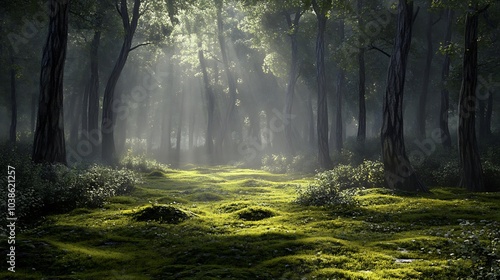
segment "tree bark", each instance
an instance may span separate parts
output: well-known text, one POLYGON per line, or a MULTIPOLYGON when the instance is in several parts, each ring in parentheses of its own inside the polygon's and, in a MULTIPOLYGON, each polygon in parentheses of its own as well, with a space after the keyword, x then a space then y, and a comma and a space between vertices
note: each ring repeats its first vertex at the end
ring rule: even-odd
MULTIPOLYGON (((335 115, 332 121, 332 125, 334 122, 335 132, 332 129, 334 148, 339 154, 342 150, 343 146, 343 137, 344 133, 343 129, 342 112, 342 104, 343 100, 342 96, 344 88, 346 74, 344 69, 339 64, 339 70, 337 74, 336 89, 335 115)), ((344 21, 340 19, 339 26, 339 42, 342 43, 345 37, 344 26, 344 21)))
MULTIPOLYGON (((357 141, 364 144, 366 137, 366 106, 365 102, 366 84, 365 58, 365 46, 360 46, 358 54, 358 73, 359 77, 358 92, 359 96, 358 99, 359 113, 358 120, 358 124, 357 141)), ((364 22, 362 12, 363 4, 363 0, 358 0, 357 6, 359 27, 360 33, 364 27, 364 22)), ((361 45, 361 39, 360 42, 361 45)))
POLYGON ((463 60, 463 74, 462 83, 459 100, 459 114, 458 137, 458 142, 461 170, 462 168, 460 185, 470 191, 479 192, 486 190, 484 184, 481 163, 477 143, 475 127, 475 114, 477 98, 476 96, 477 80, 477 61, 478 19, 477 2, 473 6, 469 6, 469 12, 467 13, 465 25, 465 42, 463 60))
POLYGON ((288 81, 285 98, 285 116, 286 120, 284 124, 285 135, 287 147, 287 151, 290 155, 294 155, 295 151, 293 129, 291 117, 293 104, 293 100, 295 93, 295 88, 297 79, 298 69, 298 46, 297 35, 299 28, 299 22, 302 15, 300 7, 295 13, 293 20, 288 12, 285 12, 285 17, 289 30, 291 53, 290 66, 288 74, 288 81))
POLYGON ((426 192, 427 188, 420 180, 410 163, 406 153, 404 141, 403 116, 403 98, 407 61, 411 43, 413 19, 413 2, 408 2, 405 0, 399 0, 397 22, 397 29, 393 52, 390 58, 386 92, 383 105, 383 123, 381 132, 382 152, 386 184, 389 188, 412 192, 426 192))
POLYGON ((214 138, 213 134, 215 126, 214 125, 215 98, 215 97, 210 81, 207 70, 206 62, 203 49, 201 39, 198 43, 198 57, 203 78, 204 90, 206 99, 207 109, 207 128, 205 138, 205 146, 209 159, 213 159, 213 148, 214 150, 213 142, 214 138))
POLYGON ((66 55, 68 31, 68 9, 69 0, 64 1, 50 0, 49 4, 50 10, 49 29, 46 43, 44 48, 41 66, 40 83, 40 93, 37 120, 35 135, 34 140, 32 160, 37 163, 59 163, 66 164, 66 154, 64 132, 63 103, 63 88, 64 68, 66 55))
POLYGON ((419 97, 419 101, 417 113, 417 138, 422 139, 426 138, 426 109, 430 78, 430 74, 432 65, 433 53, 432 34, 433 18, 432 13, 429 13, 426 28, 426 40, 427 46, 426 61, 423 74, 422 89, 421 93, 419 97))
POLYGON ((115 121, 114 110, 117 105, 115 102, 114 97, 116 85, 127 60, 130 51, 134 33, 135 33, 140 15, 139 10, 140 4, 140 0, 134 0, 134 4, 131 21, 130 19, 127 7, 127 0, 121 0, 120 7, 120 14, 122 21, 125 34, 121 50, 114 67, 109 78, 104 92, 103 109, 101 128, 102 136, 102 160, 111 164, 117 163, 117 158, 114 137, 114 131, 115 121))
MULTIPOLYGON (((99 123, 99 75, 98 68, 99 60, 98 53, 100 42, 101 32, 99 29, 94 32, 94 35, 91 43, 90 56, 90 78, 88 86, 88 105, 87 120, 88 122, 87 127, 88 137, 96 138, 100 138, 99 123)), ((91 156, 97 155, 97 150, 99 147, 93 144, 95 141, 88 141, 92 146, 91 156)), ((100 26, 96 27, 100 29, 100 26)))
MULTIPOLYGON (((442 69, 441 77, 442 81, 440 115, 439 117, 441 142, 445 148, 451 148, 451 136, 449 130, 448 121, 449 99, 449 91, 447 85, 450 69, 450 55, 446 52, 444 59, 442 69)), ((452 28, 454 13, 452 9, 448 9, 447 14, 447 22, 445 38, 445 45, 446 47, 450 46, 451 42, 452 28)))
POLYGON ((326 78, 324 60, 324 48, 325 50, 324 36, 327 20, 325 7, 320 7, 316 0, 311 1, 316 14, 318 25, 316 45, 316 59, 317 81, 317 90, 318 94, 317 107, 317 123, 318 145, 318 160, 321 168, 328 169, 332 166, 332 161, 329 152, 328 129, 328 114, 327 99, 326 78))

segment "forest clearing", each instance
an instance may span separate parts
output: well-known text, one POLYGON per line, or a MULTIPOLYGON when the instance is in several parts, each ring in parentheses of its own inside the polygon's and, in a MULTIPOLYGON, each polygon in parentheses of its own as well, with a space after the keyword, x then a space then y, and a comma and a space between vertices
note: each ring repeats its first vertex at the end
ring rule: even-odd
POLYGON ((79 208, 65 214, 47 216, 40 225, 19 235, 18 261, 15 275, 5 271, 0 274, 2 279, 454 279, 472 277, 482 269, 495 269, 498 274, 499 260, 489 259, 496 252, 500 235, 500 193, 471 194, 456 188, 433 188, 428 195, 406 195, 379 188, 361 190, 356 196, 359 205, 343 209, 331 207, 302 206, 292 202, 297 198, 297 188, 303 188, 313 179, 296 175, 273 174, 262 171, 219 166, 184 170, 155 171, 143 176, 143 181, 130 195, 114 197, 100 209, 79 208), (184 220, 168 220, 175 214, 151 215, 144 221, 137 221, 133 215, 151 207, 173 207, 187 214, 184 220))

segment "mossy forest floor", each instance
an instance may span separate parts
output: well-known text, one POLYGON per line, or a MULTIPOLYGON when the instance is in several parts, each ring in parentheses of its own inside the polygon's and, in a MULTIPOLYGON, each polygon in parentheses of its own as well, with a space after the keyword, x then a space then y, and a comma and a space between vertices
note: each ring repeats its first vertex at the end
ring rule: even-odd
POLYGON ((103 209, 77 209, 67 214, 49 216, 35 228, 17 234, 17 251, 16 274, 4 270, 0 275, 1 279, 448 279, 472 275, 471 267, 480 262, 474 259, 474 252, 492 245, 485 232, 491 235, 497 233, 500 220, 500 194, 469 194, 459 189, 445 188, 433 188, 431 194, 420 196, 397 195, 382 189, 363 190, 359 196, 360 206, 349 210, 301 206, 294 203, 297 187, 305 187, 313 178, 296 175, 278 175, 256 170, 238 169, 227 167, 211 167, 144 174, 144 184, 138 186, 130 196, 114 197, 103 209), (154 205, 159 211, 143 210, 154 205))

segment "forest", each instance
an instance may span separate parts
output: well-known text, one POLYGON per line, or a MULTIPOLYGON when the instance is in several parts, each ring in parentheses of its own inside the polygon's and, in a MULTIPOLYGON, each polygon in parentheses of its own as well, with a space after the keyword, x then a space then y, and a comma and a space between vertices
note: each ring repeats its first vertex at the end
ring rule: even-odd
POLYGON ((4 170, 0 180, 2 279, 493 279, 500 279, 500 101, 495 95, 500 89, 499 47, 500 1, 491 0, 247 0, 20 0, 1 2, 0 13, 0 166, 4 170))

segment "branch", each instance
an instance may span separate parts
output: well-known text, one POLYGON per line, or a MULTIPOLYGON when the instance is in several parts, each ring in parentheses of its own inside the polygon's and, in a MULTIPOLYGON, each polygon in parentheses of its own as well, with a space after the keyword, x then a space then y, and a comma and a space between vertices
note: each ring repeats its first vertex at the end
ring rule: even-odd
POLYGON ((143 10, 139 13, 140 16, 144 15, 149 9, 150 5, 149 6, 150 2, 147 2, 143 5, 145 6, 143 10))
POLYGON ((420 10, 420 6, 418 6, 416 11, 413 16, 413 24, 414 24, 416 19, 418 15, 420 10))
POLYGON ((142 46, 144 46, 149 45, 154 43, 150 42, 145 42, 147 43, 142 43, 135 46, 129 49, 129 53, 130 52, 142 46))
POLYGON ((122 13, 121 12, 118 4, 118 0, 115 0, 115 6, 116 10, 120 16, 121 17, 122 17, 122 13))
POLYGON ((377 50, 385 55, 390 58, 391 56, 390 54, 383 50, 373 45, 373 44, 374 43, 370 44, 368 49, 371 50, 377 50))

